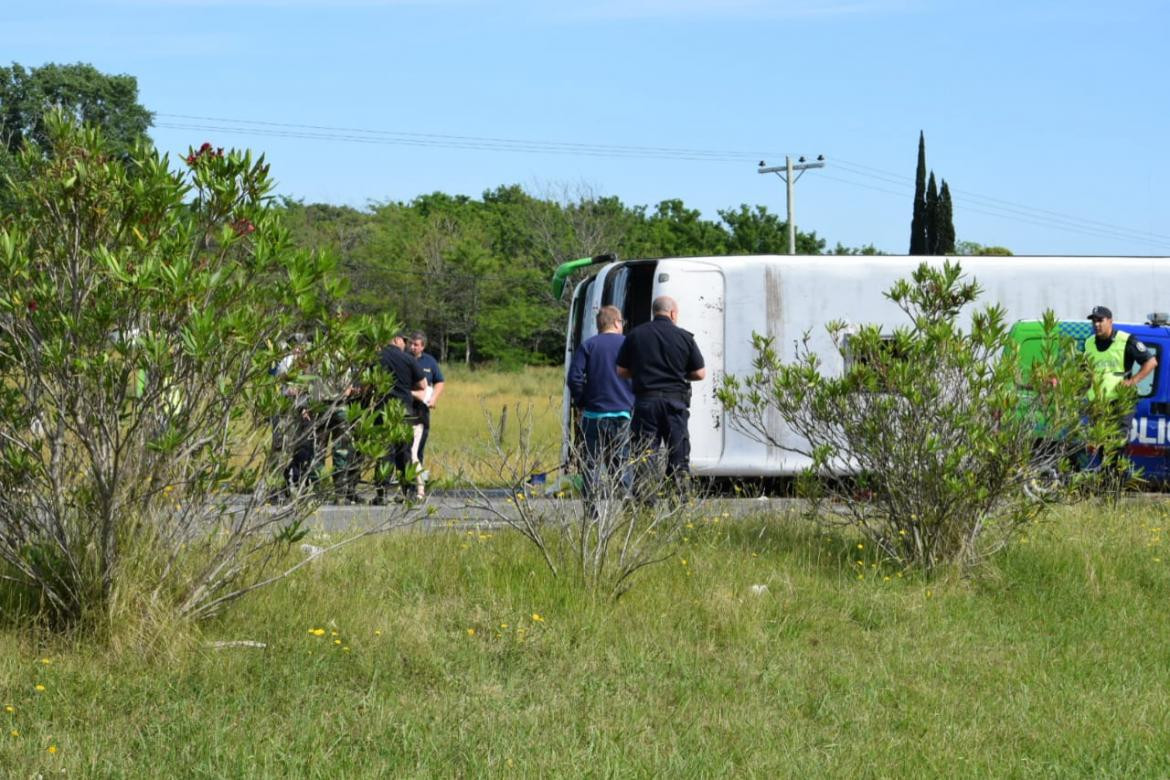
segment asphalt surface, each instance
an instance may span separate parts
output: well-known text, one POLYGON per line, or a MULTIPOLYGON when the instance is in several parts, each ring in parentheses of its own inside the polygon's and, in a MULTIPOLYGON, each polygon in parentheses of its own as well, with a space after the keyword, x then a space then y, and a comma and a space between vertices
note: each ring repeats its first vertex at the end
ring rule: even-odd
MULTIPOLYGON (((424 503, 391 504, 384 506, 356 505, 322 505, 309 519, 308 524, 316 530, 325 532, 360 531, 384 528, 388 531, 422 531, 506 528, 506 517, 514 517, 516 510, 507 492, 500 490, 477 496, 457 492, 432 494, 424 503)), ((792 511, 797 503, 793 498, 718 498, 702 500, 695 510, 702 515, 732 518, 761 513, 786 513, 792 511)), ((580 499, 562 499, 526 496, 519 500, 529 502, 535 511, 546 516, 554 513, 576 518, 582 510, 580 499)))

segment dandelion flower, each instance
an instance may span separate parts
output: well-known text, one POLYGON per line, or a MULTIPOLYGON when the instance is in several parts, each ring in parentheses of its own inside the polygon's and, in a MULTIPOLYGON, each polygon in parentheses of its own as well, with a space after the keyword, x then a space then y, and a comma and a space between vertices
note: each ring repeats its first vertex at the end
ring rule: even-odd
POLYGON ((864 544, 862 543, 858 543, 857 545, 857 549, 861 550, 864 549, 864 544))
POLYGON ((351 652, 351 648, 349 646, 345 646, 342 648, 343 652, 351 652))
POLYGON ((49 665, 53 662, 52 661, 51 659, 46 657, 39 660, 44 665, 49 665))
POLYGON ((54 745, 50 745, 47 749, 47 753, 53 754, 57 753, 57 747, 54 745))
POLYGON ((44 692, 47 688, 42 684, 37 683, 34 688, 38 692, 44 692))
POLYGON ((681 560, 680 558, 681 565, 686 566, 687 564, 687 559, 683 558, 681 560))
POLYGON ((374 633, 375 636, 381 636, 382 632, 381 630, 375 630, 374 633))
POLYGON ((501 623, 500 626, 501 629, 506 629, 510 626, 506 623, 501 623))
POLYGON ((319 637, 323 636, 325 633, 325 629, 321 628, 312 628, 314 629, 309 629, 308 633, 314 636, 319 637))
POLYGON ((467 628, 466 631, 468 636, 471 637, 475 636, 476 632, 476 628, 467 628))
POLYGON ((12 737, 19 737, 21 733, 17 730, 13 729, 10 733, 12 737))
POLYGON ((334 639, 333 644, 336 645, 341 645, 341 640, 339 639, 334 639))
POLYGON ((15 708, 11 705, 6 705, 4 710, 8 713, 15 713, 15 708))
POLYGON ((534 622, 544 622, 544 618, 537 613, 533 613, 531 617, 534 622))

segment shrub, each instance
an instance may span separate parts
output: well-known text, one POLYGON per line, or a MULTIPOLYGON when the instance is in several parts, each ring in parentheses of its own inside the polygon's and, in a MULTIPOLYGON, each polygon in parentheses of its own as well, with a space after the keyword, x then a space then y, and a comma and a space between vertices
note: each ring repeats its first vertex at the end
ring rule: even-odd
MULTIPOLYGON (((347 320, 333 304, 344 291, 331 257, 295 250, 270 204, 268 165, 249 154, 203 146, 186 156, 184 173, 171 172, 168 159, 141 145, 130 156, 111 154, 99 131, 77 126, 58 116, 47 122, 50 149, 27 148, 17 160, 21 175, 8 180, 13 208, 0 221, 0 455, 0 558, 17 593, 34 593, 41 613, 57 626, 101 626, 115 612, 202 617, 271 578, 283 551, 298 538, 315 499, 306 484, 295 484, 285 504, 264 506, 286 463, 267 432, 272 419, 343 411, 362 452, 377 453, 401 425, 371 426, 371 411, 349 401, 347 368, 369 365, 374 346, 393 322, 347 320), (314 336, 300 360, 278 379, 272 370, 286 355, 285 338, 296 331, 314 336)), ((367 375, 372 393, 384 386, 384 377, 367 375)))
POLYGON ((839 321, 827 326, 846 366, 839 376, 824 375, 817 356, 809 351, 807 334, 790 363, 782 362, 770 338, 755 336, 754 374, 742 377, 726 376, 718 392, 735 428, 773 446, 781 446, 781 431, 768 423, 776 413, 803 442, 796 449, 812 461, 796 485, 821 520, 853 526, 893 560, 928 570, 945 563, 968 565, 1008 544, 1021 526, 1038 518, 1049 503, 1096 481, 1098 473, 1070 474, 1086 446, 1120 447, 1125 437, 1106 401, 1085 401, 1093 374, 1070 340, 1060 338, 1051 313, 1044 318, 1049 347, 1024 378, 1002 307, 990 306, 974 313, 966 330, 958 324, 959 312, 981 293, 976 281, 965 279, 959 265, 948 263, 939 268, 924 264, 885 294, 906 313, 911 323, 888 334, 871 325, 854 330, 839 321))

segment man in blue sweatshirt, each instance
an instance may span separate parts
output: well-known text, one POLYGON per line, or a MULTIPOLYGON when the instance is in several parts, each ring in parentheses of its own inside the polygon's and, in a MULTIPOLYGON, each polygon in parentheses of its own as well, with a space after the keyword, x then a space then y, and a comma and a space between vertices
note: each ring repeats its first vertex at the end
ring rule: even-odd
POLYGON ((632 476, 629 467, 630 424, 634 398, 629 380, 620 378, 616 371, 616 358, 624 339, 622 314, 616 306, 602 306, 596 317, 598 334, 585 341, 576 351, 571 361, 567 381, 573 404, 582 410, 581 426, 584 446, 583 457, 584 490, 587 506, 596 497, 615 497, 628 493, 632 485, 632 476))

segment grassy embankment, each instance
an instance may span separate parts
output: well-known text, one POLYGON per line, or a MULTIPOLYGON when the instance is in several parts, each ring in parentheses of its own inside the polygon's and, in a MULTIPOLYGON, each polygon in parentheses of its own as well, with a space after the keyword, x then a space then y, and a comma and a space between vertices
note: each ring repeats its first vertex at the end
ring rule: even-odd
POLYGON ((1170 776, 1170 560, 1166 509, 1147 499, 1133 499, 1114 510, 1094 506, 1067 510, 975 577, 929 581, 881 568, 855 540, 823 537, 793 518, 699 519, 673 560, 655 568, 618 605, 594 604, 574 588, 549 580, 535 555, 510 534, 401 534, 362 543, 314 565, 206 626, 203 639, 159 654, 68 645, 0 629, 0 708, 0 776, 190 777, 577 776, 1125 776, 1170 776), (267 649, 207 650, 202 640, 262 640, 267 649))

